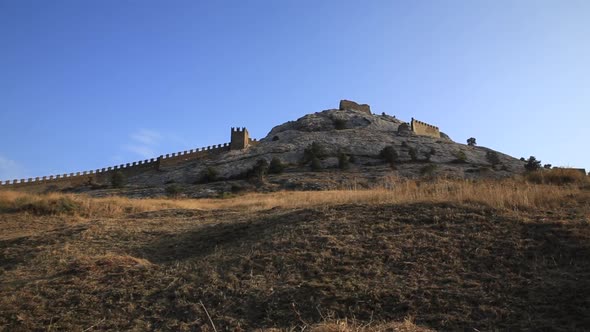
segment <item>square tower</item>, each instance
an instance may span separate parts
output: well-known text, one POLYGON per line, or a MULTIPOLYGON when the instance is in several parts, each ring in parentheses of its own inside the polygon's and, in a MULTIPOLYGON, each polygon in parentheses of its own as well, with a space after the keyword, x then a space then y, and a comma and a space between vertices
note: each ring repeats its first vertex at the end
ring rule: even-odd
POLYGON ((230 150, 240 150, 245 149, 248 145, 250 141, 249 134, 246 128, 245 127, 241 128, 233 128, 232 126, 231 131, 231 137, 230 150))

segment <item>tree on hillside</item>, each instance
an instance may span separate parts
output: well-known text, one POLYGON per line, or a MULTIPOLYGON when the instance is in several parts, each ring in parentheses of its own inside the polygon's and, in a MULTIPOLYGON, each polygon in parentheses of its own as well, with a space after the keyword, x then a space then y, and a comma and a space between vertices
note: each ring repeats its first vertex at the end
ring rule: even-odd
POLYGON ((478 143, 476 143, 476 138, 472 137, 468 139, 467 140, 467 144, 470 146, 474 146, 478 143))
POLYGON ((530 156, 525 165, 524 166, 526 170, 530 172, 539 170, 541 167, 541 161, 536 159, 534 156, 530 156))

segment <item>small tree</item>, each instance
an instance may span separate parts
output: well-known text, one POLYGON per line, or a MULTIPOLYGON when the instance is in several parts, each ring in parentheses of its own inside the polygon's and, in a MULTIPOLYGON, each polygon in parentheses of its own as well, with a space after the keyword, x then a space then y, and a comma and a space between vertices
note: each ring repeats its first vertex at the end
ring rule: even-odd
POLYGON ((338 165, 340 169, 345 170, 350 168, 350 165, 349 158, 345 153, 341 152, 338 156, 338 165))
POLYGON ((397 162, 399 157, 397 152, 393 146, 387 146, 380 151, 380 158, 391 164, 397 162))
POLYGON ((543 167, 546 169, 551 169, 552 165, 553 164, 545 164, 543 167))
POLYGON ((524 166, 527 171, 530 172, 536 171, 540 169, 541 167, 541 161, 536 159, 534 156, 530 156, 525 165, 524 166))
POLYGON ((476 143, 476 138, 472 137, 468 139, 467 140, 467 144, 470 146, 474 146, 478 143, 476 143))
POLYGON ((125 186, 126 179, 123 173, 119 171, 115 172, 114 172, 111 178, 111 183, 112 187, 117 188, 121 188, 125 186))
POLYGON ((268 172, 272 174, 278 174, 282 173, 285 167, 285 166, 282 162, 278 157, 273 157, 270 163, 268 172))

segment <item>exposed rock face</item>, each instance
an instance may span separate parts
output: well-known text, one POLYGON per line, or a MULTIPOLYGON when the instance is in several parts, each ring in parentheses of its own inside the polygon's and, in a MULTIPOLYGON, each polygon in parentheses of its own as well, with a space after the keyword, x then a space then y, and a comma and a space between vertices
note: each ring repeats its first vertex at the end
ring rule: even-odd
POLYGON ((400 124, 397 130, 397 134, 401 136, 410 136, 412 133, 410 126, 406 123, 401 123, 403 124, 400 124))
POLYGON ((339 110, 349 110, 358 111, 366 113, 370 115, 371 113, 370 106, 367 104, 359 104, 353 101, 345 100, 340 100, 339 110))

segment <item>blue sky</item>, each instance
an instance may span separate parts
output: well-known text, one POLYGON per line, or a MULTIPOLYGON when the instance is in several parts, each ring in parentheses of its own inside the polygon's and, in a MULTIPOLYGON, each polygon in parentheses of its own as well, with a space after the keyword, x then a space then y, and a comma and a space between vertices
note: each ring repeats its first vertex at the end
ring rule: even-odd
POLYGON ((370 104, 375 113, 387 112, 407 121, 412 117, 437 125, 459 143, 473 136, 479 143, 517 157, 534 155, 545 163, 590 168, 588 149, 590 118, 590 1, 561 0, 401 1, 322 1, 314 0, 186 1, 116 0, 84 1, 0 0, 0 179, 11 179, 95 169, 203 146, 228 142, 231 126, 246 126, 254 137, 263 138, 274 126, 316 111, 336 107, 341 98, 370 104))

